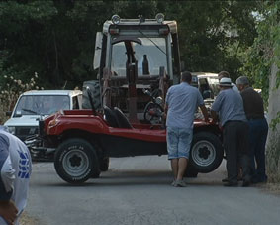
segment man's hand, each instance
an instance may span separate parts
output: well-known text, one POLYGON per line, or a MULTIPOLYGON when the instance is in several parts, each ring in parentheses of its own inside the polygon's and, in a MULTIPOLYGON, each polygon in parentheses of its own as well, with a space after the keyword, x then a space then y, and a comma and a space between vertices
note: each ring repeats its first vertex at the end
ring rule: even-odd
POLYGON ((212 123, 217 123, 218 119, 217 113, 215 111, 211 110, 211 114, 212 118, 213 118, 212 123))
POLYGON ((17 216, 18 210, 16 206, 13 201, 9 200, 10 201, 0 201, 0 216, 1 216, 7 221, 8 225, 14 225, 14 221, 16 220, 17 216))
POLYGON ((209 121, 209 117, 208 112, 205 106, 206 105, 201 105, 200 108, 203 114, 205 122, 208 123, 209 121))
POLYGON ((165 112, 163 112, 162 117, 163 121, 164 119, 165 121, 167 116, 165 112))

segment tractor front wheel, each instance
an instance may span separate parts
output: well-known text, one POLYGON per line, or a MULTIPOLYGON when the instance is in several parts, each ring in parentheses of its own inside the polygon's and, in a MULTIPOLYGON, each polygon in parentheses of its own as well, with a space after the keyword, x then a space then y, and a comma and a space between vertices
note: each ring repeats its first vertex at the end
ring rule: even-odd
POLYGON ((98 158, 96 152, 94 148, 90 143, 85 140, 77 138, 72 138, 74 139, 69 139, 61 143, 58 147, 55 154, 54 162, 54 166, 57 173, 61 178, 67 182, 72 183, 78 184, 84 182, 94 175, 99 173, 99 165, 98 158))

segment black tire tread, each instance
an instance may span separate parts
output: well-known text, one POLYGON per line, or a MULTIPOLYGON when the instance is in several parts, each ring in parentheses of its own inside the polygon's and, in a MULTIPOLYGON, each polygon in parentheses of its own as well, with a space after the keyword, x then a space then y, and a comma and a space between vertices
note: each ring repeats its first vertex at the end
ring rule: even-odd
POLYGON ((100 84, 98 80, 91 80, 87 81, 84 81, 83 84, 83 89, 82 104, 82 108, 85 109, 92 109, 92 107, 90 103, 89 97, 88 96, 87 87, 89 87, 91 94, 93 99, 94 105, 95 110, 97 110, 101 109, 101 101, 100 88, 100 84))

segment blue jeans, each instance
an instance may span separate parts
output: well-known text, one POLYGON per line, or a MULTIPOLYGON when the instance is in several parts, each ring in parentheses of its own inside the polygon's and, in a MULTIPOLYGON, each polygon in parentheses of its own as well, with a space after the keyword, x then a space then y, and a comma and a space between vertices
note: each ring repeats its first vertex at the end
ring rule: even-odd
POLYGON ((268 131, 268 126, 267 122, 265 118, 261 119, 249 119, 248 121, 249 127, 249 131, 250 153, 251 167, 252 169, 253 181, 258 182, 266 181, 267 180, 267 176, 265 170, 265 147, 268 131))
POLYGON ((193 135, 193 131, 192 129, 188 129, 172 127, 167 127, 167 143, 168 159, 170 160, 172 159, 185 158, 189 159, 189 156, 192 139, 193 135))

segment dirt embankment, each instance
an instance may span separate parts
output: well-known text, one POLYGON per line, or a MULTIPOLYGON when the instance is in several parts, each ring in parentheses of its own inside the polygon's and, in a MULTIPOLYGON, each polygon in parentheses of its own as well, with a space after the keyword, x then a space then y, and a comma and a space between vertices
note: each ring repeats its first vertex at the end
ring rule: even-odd
POLYGON ((40 221, 36 219, 31 217, 30 217, 25 211, 21 217, 20 221, 20 225, 42 225, 38 222, 40 221))

